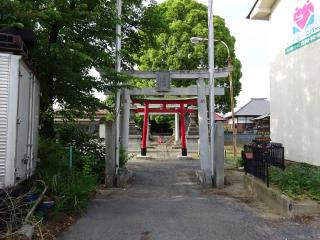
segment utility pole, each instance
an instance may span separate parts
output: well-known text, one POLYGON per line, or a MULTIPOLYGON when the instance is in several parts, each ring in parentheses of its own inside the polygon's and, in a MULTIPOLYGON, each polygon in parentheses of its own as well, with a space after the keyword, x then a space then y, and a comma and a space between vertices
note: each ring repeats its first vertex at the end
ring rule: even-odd
MULTIPOLYGON (((233 141, 233 153, 234 163, 235 161, 237 166, 238 166, 237 157, 237 152, 236 131, 235 125, 234 110, 234 102, 233 89, 232 72, 230 69, 229 76, 230 94, 231 107, 232 119, 232 123, 233 141)), ((231 69, 232 65, 230 53, 228 48, 228 68, 231 69)))
POLYGON ((214 179, 215 149, 215 145, 214 147, 215 141, 214 142, 215 136, 215 101, 214 80, 214 40, 213 9, 213 0, 208 0, 208 49, 209 81, 210 90, 209 95, 209 100, 210 116, 209 114, 210 122, 210 147, 211 169, 211 175, 213 183, 214 183, 214 179))
MULTIPOLYGON (((115 43, 116 51, 116 64, 115 68, 116 72, 120 73, 121 71, 121 53, 120 55, 121 47, 121 25, 120 20, 121 22, 122 6, 122 0, 117 0, 116 3, 116 11, 117 21, 118 21, 116 25, 116 45, 115 43)), ((120 97, 121 93, 120 89, 117 89, 116 98, 116 121, 115 142, 116 140, 115 148, 116 154, 115 153, 116 166, 115 172, 118 173, 119 164, 120 146, 120 97)))

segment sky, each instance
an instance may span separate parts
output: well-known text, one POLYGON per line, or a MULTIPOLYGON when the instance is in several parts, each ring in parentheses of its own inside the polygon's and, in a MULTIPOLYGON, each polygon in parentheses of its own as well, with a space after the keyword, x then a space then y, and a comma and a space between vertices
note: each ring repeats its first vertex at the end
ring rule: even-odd
MULTIPOLYGON (((236 39, 236 55, 242 64, 242 73, 243 75, 241 79, 242 87, 240 94, 237 98, 237 102, 236 109, 241 107, 247 103, 252 98, 269 98, 270 94, 269 77, 269 45, 269 37, 270 25, 268 21, 247 20, 246 17, 254 4, 255 0, 213 0, 214 14, 224 18, 227 26, 232 34, 236 39)), ((104 98, 104 94, 100 93, 96 93, 99 98, 104 98)), ((196 0, 206 5, 207 5, 207 0, 196 0)), ((165 1, 163 0, 157 0, 158 3, 165 1)))
MULTIPOLYGON (((247 20, 246 17, 254 4, 255 0, 213 0, 214 14, 224 18, 227 26, 232 34, 236 39, 236 55, 242 64, 242 73, 243 75, 241 79, 242 86, 242 90, 237 98, 237 109, 247 103, 252 98, 269 98, 270 94, 269 77, 270 56, 268 55, 269 51, 269 37, 270 25, 268 21, 247 20)), ((207 0, 197 0, 200 2, 207 5, 207 0)))
MULTIPOLYGON (((269 49, 270 25, 268 21, 247 20, 246 18, 255 2, 255 0, 213 0, 214 15, 218 15, 225 19, 226 25, 229 29, 232 35, 236 38, 236 42, 235 49, 237 58, 242 62, 242 73, 243 75, 241 79, 242 89, 237 99, 237 104, 236 108, 239 108, 246 104, 252 98, 270 98, 269 71, 270 62, 269 49)), ((207 5, 208 0, 196 0, 199 2, 207 5)), ((159 4, 165 0, 156 0, 159 4)))

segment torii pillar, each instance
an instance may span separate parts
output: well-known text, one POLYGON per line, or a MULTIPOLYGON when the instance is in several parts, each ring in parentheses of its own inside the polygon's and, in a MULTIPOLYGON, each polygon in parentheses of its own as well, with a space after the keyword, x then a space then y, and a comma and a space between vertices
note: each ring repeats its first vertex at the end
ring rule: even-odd
POLYGON ((146 156, 147 150, 147 143, 148 127, 149 129, 148 124, 149 113, 148 110, 149 104, 147 103, 145 103, 144 110, 144 115, 143 128, 142 135, 141 152, 141 156, 146 156))
POLYGON ((211 161, 209 153, 210 152, 209 147, 209 135, 208 128, 207 111, 206 96, 205 87, 205 83, 203 78, 199 78, 197 81, 198 99, 197 98, 198 104, 198 111, 199 133, 199 142, 200 162, 201 170, 204 172, 208 182, 211 181, 211 168, 211 161))
POLYGON ((180 104, 180 117, 181 133, 181 155, 183 156, 187 156, 187 151, 186 140, 185 123, 185 117, 184 104, 180 104))
POLYGON ((180 142, 180 129, 179 114, 177 113, 175 113, 175 134, 174 132, 175 140, 175 145, 178 145, 180 142))
POLYGON ((122 106, 123 104, 122 111, 122 120, 121 133, 120 142, 121 146, 125 152, 128 152, 128 148, 129 130, 130 112, 130 93, 128 89, 123 89, 122 96, 122 106))

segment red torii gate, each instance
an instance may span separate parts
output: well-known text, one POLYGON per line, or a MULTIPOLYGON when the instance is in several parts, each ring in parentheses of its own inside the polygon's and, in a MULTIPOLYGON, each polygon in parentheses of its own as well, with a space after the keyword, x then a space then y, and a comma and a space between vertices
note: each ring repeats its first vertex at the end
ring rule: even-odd
POLYGON ((185 113, 190 113, 196 111, 193 109, 185 109, 185 105, 197 105, 197 98, 190 98, 188 99, 132 99, 132 104, 143 104, 145 109, 138 109, 134 110, 135 112, 144 113, 143 129, 142 133, 141 152, 141 156, 146 156, 147 150, 147 141, 148 121, 149 113, 180 113, 181 137, 181 152, 182 156, 187 156, 186 138, 185 121, 185 113), (160 104, 163 106, 160 108, 150 108, 148 107, 153 104, 160 104), (167 108, 167 105, 171 105, 173 104, 179 105, 179 108, 167 108))

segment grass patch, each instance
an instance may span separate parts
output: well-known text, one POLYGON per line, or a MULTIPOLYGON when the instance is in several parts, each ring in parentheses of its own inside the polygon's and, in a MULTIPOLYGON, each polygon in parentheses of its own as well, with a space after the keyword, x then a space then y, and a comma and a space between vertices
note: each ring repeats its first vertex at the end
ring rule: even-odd
POLYGON ((237 145, 236 161, 234 161, 233 150, 233 146, 231 145, 225 145, 224 148, 225 160, 235 166, 243 166, 242 158, 241 156, 241 152, 243 149, 243 145, 237 145))
POLYGON ((314 166, 308 164, 302 163, 292 164, 288 165, 285 171, 275 167, 270 167, 270 182, 275 185, 278 186, 283 193, 294 199, 302 199, 307 197, 320 202, 320 169, 314 166))
POLYGON ((98 181, 98 177, 93 175, 84 175, 80 172, 73 172, 72 174, 66 173, 58 173, 53 175, 47 174, 48 175, 43 174, 40 178, 45 181, 48 186, 48 192, 50 199, 54 200, 55 203, 52 214, 55 217, 61 216, 67 214, 78 214, 82 212, 86 207, 91 197, 95 192, 98 181))
MULTIPOLYGON (((37 167, 36 173, 33 179, 42 180, 47 184, 48 188, 45 198, 54 201, 54 205, 51 214, 55 217, 59 217, 71 214, 78 214, 85 210, 89 200, 94 195, 97 185, 104 180, 105 149, 101 142, 96 136, 90 135, 73 125, 63 125, 58 128, 58 139, 47 139, 41 138, 39 142, 39 151, 38 155, 41 160, 37 167), (69 169, 69 149, 66 147, 71 145, 73 147, 72 170, 69 169)), ((34 182, 33 190, 38 195, 44 187, 34 182)))

